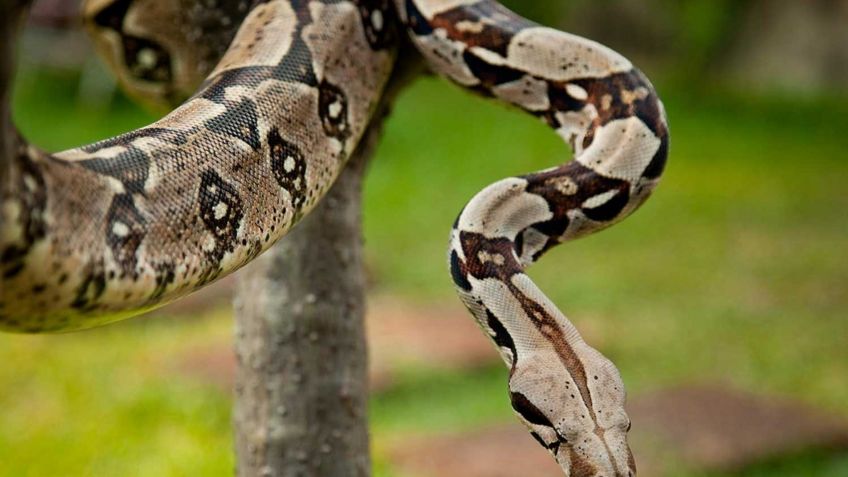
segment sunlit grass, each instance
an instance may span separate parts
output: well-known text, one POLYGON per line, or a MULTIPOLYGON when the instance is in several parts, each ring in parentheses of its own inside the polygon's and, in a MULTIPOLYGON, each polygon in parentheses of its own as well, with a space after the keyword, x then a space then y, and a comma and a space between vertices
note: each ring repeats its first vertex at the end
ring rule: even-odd
POLYGON ((179 349, 229 330, 211 321, 169 323, 160 320, 151 324, 128 323, 83 333, 53 336, 3 336, 0 340, 0 355, 5 363, 0 372, 0 476, 76 476, 147 475, 151 476, 220 475, 233 466, 229 429, 230 397, 214 388, 182 379, 169 370, 168 358, 174 359, 179 349))
MULTIPOLYGON (((845 154, 848 102, 841 100, 806 101, 771 100, 670 88, 664 95, 672 124, 672 158, 662 187, 638 214, 605 233, 555 250, 533 269, 532 274, 597 346, 618 364, 632 393, 690 381, 721 381, 754 391, 788 395, 848 417, 848 316, 848 237, 845 154)), ((0 335, 0 476, 88 475, 229 475, 233 466, 228 395, 217 388, 188 380, 169 370, 182 348, 229 334, 229 323, 219 320, 130 323, 79 334, 45 337, 0 335)), ((366 229, 368 266, 378 288, 422 303, 454 299, 444 263, 448 228, 466 200, 487 184, 506 176, 525 173, 567 159, 567 149, 534 119, 462 93, 440 81, 429 79, 418 82, 398 103, 366 185, 366 229)), ((395 388, 374 398, 371 413, 377 444, 386 438, 411 432, 461 431, 486 423, 511 419, 505 392, 505 370, 496 368, 474 373, 437 373, 412 370, 401 376, 395 388)), ((152 118, 119 99, 103 110, 91 110, 77 100, 74 77, 50 78, 28 72, 18 85, 17 117, 24 131, 38 143, 53 150, 85 143, 142 124, 152 118)), ((770 463, 743 475, 844 475, 846 457, 801 456, 770 463)), ((387 476, 391 466, 378 459, 379 475, 387 476)))

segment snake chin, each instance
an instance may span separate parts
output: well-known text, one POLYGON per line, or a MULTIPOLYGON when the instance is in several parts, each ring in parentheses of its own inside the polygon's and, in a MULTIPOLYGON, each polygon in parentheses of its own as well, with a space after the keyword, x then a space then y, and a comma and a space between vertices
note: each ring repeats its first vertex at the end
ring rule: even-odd
POLYGON ((613 429, 582 432, 573 443, 566 445, 561 445, 555 457, 566 475, 572 477, 634 477, 636 473, 635 462, 626 440, 626 432, 617 427, 613 429))
POLYGON ((630 425, 616 425, 608 429, 592 428, 571 429, 567 431, 530 422, 519 414, 520 419, 531 429, 532 436, 552 454, 566 476, 571 477, 634 477, 636 473, 635 462, 627 442, 627 431, 630 425))
POLYGON ((571 448, 560 452, 556 459, 566 477, 636 477, 635 466, 627 466, 627 460, 624 461, 625 467, 620 466, 623 464, 598 466, 590 463, 575 453, 571 448))

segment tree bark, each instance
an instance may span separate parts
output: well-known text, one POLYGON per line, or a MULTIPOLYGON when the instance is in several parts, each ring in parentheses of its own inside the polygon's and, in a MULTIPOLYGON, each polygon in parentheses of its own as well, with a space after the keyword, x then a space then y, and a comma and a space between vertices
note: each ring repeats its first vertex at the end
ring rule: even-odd
MULTIPOLYGON (((354 156, 326 197, 286 238, 254 262, 240 277, 236 297, 236 351, 239 367, 236 383, 236 451, 239 476, 326 476, 337 475, 366 476, 370 474, 367 420, 367 360, 364 333, 364 286, 360 221, 361 185, 370 147, 362 147, 354 156)), ((369 141, 379 133, 379 125, 366 132, 369 141)))
POLYGON ((238 475, 242 477, 298 476, 335 477, 369 476, 371 472, 367 418, 367 354, 364 329, 365 282, 362 262, 361 189, 364 171, 381 133, 382 125, 392 99, 417 71, 418 59, 399 65, 375 118, 340 177, 324 199, 290 234, 241 273, 236 295, 236 350, 238 364, 234 418, 238 475))
POLYGON ((18 144, 18 138, 11 119, 11 108, 12 86, 14 75, 15 49, 17 42, 17 36, 31 0, 0 0, 0 199, 5 188, 10 160, 18 144))
MULTIPOLYGON (((367 419, 367 360, 364 333, 364 278, 362 272, 362 245, 360 223, 361 184, 366 163, 372 148, 366 145, 355 154, 327 196, 286 238, 258 259, 240 275, 236 303, 236 350, 239 366, 236 383, 235 427, 238 476, 368 476, 370 471, 367 419)), ((366 134, 366 140, 372 143, 380 131, 376 124, 366 134)))

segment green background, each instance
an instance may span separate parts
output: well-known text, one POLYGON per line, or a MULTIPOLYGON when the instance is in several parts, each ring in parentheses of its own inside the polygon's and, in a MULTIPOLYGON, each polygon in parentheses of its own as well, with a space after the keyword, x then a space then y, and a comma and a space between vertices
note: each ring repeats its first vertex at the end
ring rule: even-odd
MULTIPOLYGON (((715 78, 695 80, 688 66, 648 69, 666 103, 672 132, 671 160, 660 189, 636 215, 609 231, 555 250, 531 270, 535 280, 620 368, 630 393, 638 394, 681 383, 720 382, 745 390, 794 398, 848 418, 848 288, 847 165, 848 97, 832 91, 801 95, 735 89, 715 78)), ((230 428, 231 397, 213 385, 160 373, 186 346, 229 337, 229 309, 223 308, 191 320, 149 319, 66 336, 0 336, 0 476, 106 475, 230 475, 234 466, 230 428)), ((423 306, 455 299, 444 262, 448 229, 459 210, 476 191, 501 178, 550 166, 569 158, 568 148, 534 118, 464 93, 441 79, 421 78, 399 99, 369 173, 366 188, 365 222, 368 266, 376 292, 396 295, 423 306)), ((371 411, 377 476, 397 476, 383 453, 388 442, 411 433, 458 431, 512 419, 505 390, 506 371, 499 367, 471 372, 410 368, 390 390, 373 397, 371 411)), ((73 71, 26 68, 20 72, 15 93, 15 118, 30 139, 51 150, 75 146, 139 126, 154 119, 120 97, 96 107, 78 96, 79 74, 73 71)), ((749 476, 848 476, 848 454, 806 454, 785 457, 739 474, 749 476)), ((692 29, 677 47, 707 50, 725 24, 721 9, 693 1, 704 11, 690 14, 692 29)), ((680 468, 679 476, 704 475, 680 468)))

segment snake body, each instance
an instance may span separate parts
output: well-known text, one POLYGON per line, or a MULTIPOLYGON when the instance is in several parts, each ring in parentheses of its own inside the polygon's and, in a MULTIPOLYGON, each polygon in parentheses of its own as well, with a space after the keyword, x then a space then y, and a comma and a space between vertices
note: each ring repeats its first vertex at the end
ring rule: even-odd
MULTIPOLYGON (((450 271, 462 299, 498 348, 510 370, 509 391, 515 412, 569 476, 634 476, 636 468, 625 438, 630 424, 624 409, 624 386, 614 365, 582 340, 576 329, 530 280, 523 270, 556 244, 608 227, 638 208, 658 183, 668 152, 668 131, 663 108, 650 82, 623 57, 600 44, 530 22, 491 0, 231 0, 220 2, 242 20, 227 52, 191 98, 154 124, 92 145, 53 154, 41 151, 16 135, 5 152, 0 180, 0 329, 29 332, 67 331, 101 325, 160 305, 201 287, 249 262, 291 229, 329 189, 366 128, 394 66, 401 35, 405 30, 432 70, 473 91, 508 102, 542 119, 573 147, 575 160, 541 172, 499 181, 476 195, 457 218, 450 236, 450 271)), ((170 99, 190 86, 192 73, 177 68, 210 61, 201 46, 193 50, 146 39, 144 15, 132 3, 162 4, 177 13, 181 4, 151 0, 89 0, 89 15, 108 41, 100 43, 127 80, 134 78, 145 94, 170 99), (174 50, 190 58, 176 62, 174 50)), ((229 38, 226 25, 199 30, 199 38, 229 38)))

